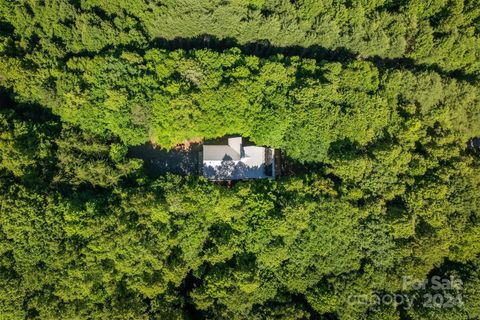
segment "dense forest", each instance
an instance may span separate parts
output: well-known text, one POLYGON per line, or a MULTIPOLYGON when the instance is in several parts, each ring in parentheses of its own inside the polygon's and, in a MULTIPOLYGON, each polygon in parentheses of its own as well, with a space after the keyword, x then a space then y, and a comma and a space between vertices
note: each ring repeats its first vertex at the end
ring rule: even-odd
POLYGON ((0 319, 403 319, 480 319, 480 151, 468 143, 480 134, 480 1, 471 0, 0 0, 0 319), (216 138, 231 134, 241 135, 258 144, 276 148, 303 169, 275 180, 240 181, 228 187, 197 176, 146 175, 141 159, 129 157, 130 147, 150 143, 168 149, 186 140, 216 138), (461 278, 462 285, 442 288, 405 286, 405 278, 427 280, 461 278), (351 297, 409 297, 410 301, 357 301, 351 297), (426 303, 426 296, 457 300, 426 303))

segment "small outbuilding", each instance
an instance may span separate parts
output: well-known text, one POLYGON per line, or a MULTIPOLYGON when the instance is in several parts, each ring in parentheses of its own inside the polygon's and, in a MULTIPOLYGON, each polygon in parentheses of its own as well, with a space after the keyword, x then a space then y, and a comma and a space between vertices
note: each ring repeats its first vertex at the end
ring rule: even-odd
POLYGON ((261 179, 275 179, 275 149, 245 144, 242 137, 231 137, 220 143, 206 143, 203 145, 202 158, 202 174, 208 179, 217 181, 232 180, 261 179))

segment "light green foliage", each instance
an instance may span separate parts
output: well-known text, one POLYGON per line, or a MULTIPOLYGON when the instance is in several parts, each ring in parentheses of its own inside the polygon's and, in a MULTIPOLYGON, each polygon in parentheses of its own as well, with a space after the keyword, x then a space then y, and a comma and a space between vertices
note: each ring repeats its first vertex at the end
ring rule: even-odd
POLYGON ((480 193, 480 162, 478 150, 466 147, 471 138, 480 137, 479 40, 479 8, 477 0, 402 1, 286 0, 118 0, 14 0, 0 2, 0 319, 415 319, 475 319, 479 317, 480 193), (141 160, 129 158, 129 148, 148 142, 169 148, 188 139, 215 138, 232 134, 245 136, 257 144, 282 149, 284 175, 277 180, 243 181, 225 187, 195 176, 182 177, 171 174, 155 178, 144 175, 141 160), (465 287, 453 290, 465 298, 461 308, 427 308, 418 302, 406 311, 402 305, 351 304, 351 295, 408 293, 418 298, 432 289, 409 291, 402 287, 402 276, 424 279, 432 275, 461 277, 465 287))
MULTIPOLYGON (((127 51, 118 56, 106 55, 68 59, 65 67, 57 64, 52 65, 49 73, 54 74, 55 90, 36 80, 7 78, 18 92, 22 92, 24 87, 35 88, 27 90, 25 98, 48 104, 52 97, 58 97, 52 110, 65 120, 100 135, 110 131, 119 136, 123 143, 130 145, 141 144, 147 140, 168 147, 194 137, 214 138, 230 133, 241 133, 258 143, 284 149, 290 156, 300 161, 325 161, 331 149, 343 143, 353 143, 362 148, 382 139, 388 139, 384 134, 399 135, 397 124, 403 120, 399 114, 407 106, 415 106, 412 124, 419 115, 425 123, 413 126, 422 132, 439 124, 446 130, 453 130, 460 140, 465 141, 480 130, 468 117, 479 118, 477 108, 479 101, 478 89, 467 84, 444 80, 434 73, 415 74, 405 71, 396 71, 382 75, 372 63, 356 61, 343 65, 339 64, 279 56, 263 59, 241 55, 239 50, 233 49, 220 53, 207 50, 169 52, 155 49, 149 51, 143 56, 127 51), (466 102, 458 95, 468 95, 466 102)), ((411 160, 407 157, 396 163, 401 168, 411 160)), ((405 138, 414 139, 410 132, 404 131, 405 138)), ((390 152, 402 153, 398 148, 390 152)), ((413 148, 412 139, 408 148, 413 148)), ((412 130, 410 124, 405 130, 412 130)))

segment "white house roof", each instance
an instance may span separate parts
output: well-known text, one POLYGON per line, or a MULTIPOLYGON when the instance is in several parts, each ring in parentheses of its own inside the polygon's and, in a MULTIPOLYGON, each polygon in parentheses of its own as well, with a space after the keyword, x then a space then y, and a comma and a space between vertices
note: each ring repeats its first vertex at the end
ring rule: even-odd
POLYGON ((272 149, 255 146, 243 146, 241 137, 228 138, 228 145, 203 145, 203 175, 207 178, 213 180, 231 180, 248 179, 269 178, 265 170, 267 165, 265 157, 266 151, 272 149))

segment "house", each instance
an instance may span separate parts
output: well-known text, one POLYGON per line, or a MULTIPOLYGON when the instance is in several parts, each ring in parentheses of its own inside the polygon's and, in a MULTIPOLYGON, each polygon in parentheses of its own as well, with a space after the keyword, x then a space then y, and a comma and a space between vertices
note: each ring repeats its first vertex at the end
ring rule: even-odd
POLYGON ((202 155, 202 174, 208 179, 217 181, 220 180, 235 180, 275 178, 275 164, 274 149, 252 145, 242 139, 242 137, 230 137, 225 141, 218 143, 204 144, 202 155))

